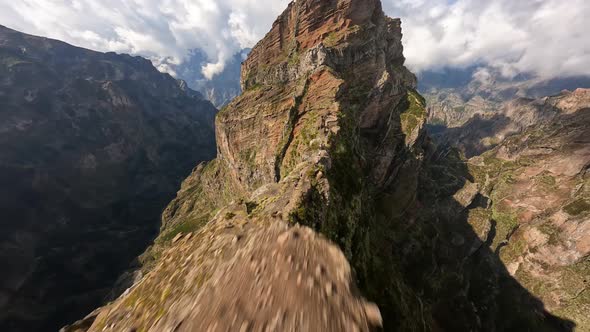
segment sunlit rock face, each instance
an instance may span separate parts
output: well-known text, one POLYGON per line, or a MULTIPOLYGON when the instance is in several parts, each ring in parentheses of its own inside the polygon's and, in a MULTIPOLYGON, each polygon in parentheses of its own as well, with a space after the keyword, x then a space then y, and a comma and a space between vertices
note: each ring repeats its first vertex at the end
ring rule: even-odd
POLYGON ((0 236, 0 331, 52 331, 100 304, 117 277, 156 235, 161 210, 172 197, 181 179, 188 174, 197 162, 213 158, 215 154, 213 123, 216 109, 201 96, 169 76, 158 72, 148 60, 138 57, 89 51, 54 40, 26 35, 0 26, 0 204, 2 232, 0 236))
MULTIPOLYGON (((559 95, 529 102, 543 115, 529 124, 522 120, 523 128, 515 134, 507 136, 497 147, 469 160, 470 169, 482 195, 489 199, 489 206, 475 209, 469 220, 475 225, 493 224, 495 235, 491 245, 511 275, 537 298, 541 300, 550 312, 573 321, 581 331, 589 328, 590 299, 588 295, 588 278, 590 271, 590 128, 590 89, 578 89, 572 92, 564 92, 559 95)), ((520 114, 526 117, 527 113, 517 109, 511 115, 520 114)))

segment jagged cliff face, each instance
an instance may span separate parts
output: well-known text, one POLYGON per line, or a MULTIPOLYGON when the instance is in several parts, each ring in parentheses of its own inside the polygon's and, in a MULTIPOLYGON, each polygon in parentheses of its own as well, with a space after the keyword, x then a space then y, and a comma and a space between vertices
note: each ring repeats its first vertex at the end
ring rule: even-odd
POLYGON ((171 225, 185 206, 183 193, 207 183, 206 196, 213 195, 208 203, 216 205, 252 192, 265 185, 278 182, 292 173, 294 168, 303 162, 319 167, 330 167, 333 153, 367 154, 366 165, 357 165, 354 156, 347 168, 369 170, 376 183, 384 183, 393 171, 393 150, 414 146, 420 135, 424 115, 421 98, 412 91, 415 84, 414 76, 404 68, 401 52, 401 33, 399 22, 384 17, 378 2, 359 5, 355 2, 338 2, 327 6, 322 2, 295 2, 281 15, 271 31, 253 50, 243 68, 243 85, 246 91, 219 114, 216 123, 218 157, 216 161, 198 169, 184 184, 179 196, 165 212, 164 222, 171 225), (205 175, 212 171, 221 178, 225 187, 213 191, 205 175), (307 49, 302 46, 285 46, 280 51, 268 45, 286 45, 287 41, 281 33, 298 37, 290 41, 291 45, 306 44, 307 49), (275 53, 285 54, 290 52, 291 56, 276 60, 275 53), (349 151, 349 144, 358 145, 359 151, 349 151), (334 151, 339 136, 342 142, 339 151, 334 151), (299 21, 285 19, 300 15, 299 21), (361 131, 359 136, 349 132, 354 130, 361 131), (295 35, 297 26, 302 31, 295 35))
POLYGON ((26 35, 0 26, 0 206, 2 231, 0 237, 0 331, 55 331, 59 326, 101 303, 115 279, 145 247, 155 234, 161 210, 173 196, 182 178, 189 174, 195 163, 213 158, 215 151, 213 123, 216 109, 197 93, 189 90, 170 76, 159 73, 147 59, 111 53, 104 54, 74 47, 58 41, 26 35))
POLYGON ((416 79, 403 65, 400 21, 385 17, 379 1, 342 0, 336 1, 301 0, 290 4, 267 35, 252 51, 242 68, 243 93, 219 113, 216 121, 217 159, 196 168, 164 213, 160 236, 142 258, 148 274, 123 296, 70 328, 94 331, 119 331, 127 329, 159 331, 170 329, 189 331, 197 329, 264 330, 367 330, 382 324, 381 313, 387 327, 416 329, 426 323, 419 319, 419 301, 397 276, 387 235, 388 217, 414 206, 424 136, 422 127, 426 117, 423 99, 414 91, 416 79), (379 303, 380 309, 359 297, 355 284, 359 285, 364 295, 379 303))

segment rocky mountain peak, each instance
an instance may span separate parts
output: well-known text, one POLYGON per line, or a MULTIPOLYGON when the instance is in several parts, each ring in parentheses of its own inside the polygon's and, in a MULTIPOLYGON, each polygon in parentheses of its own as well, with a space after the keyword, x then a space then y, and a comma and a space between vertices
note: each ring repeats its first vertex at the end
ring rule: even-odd
POLYGON ((564 91, 560 94, 553 98, 549 98, 554 100, 553 104, 563 112, 567 114, 573 113, 583 108, 587 108, 590 103, 590 89, 582 88, 578 88, 573 91, 564 91))
POLYGON ((397 288, 390 272, 377 272, 382 264, 393 267, 383 232, 371 226, 379 219, 415 204, 414 196, 424 140, 423 127, 426 117, 423 98, 415 92, 415 77, 403 65, 400 21, 384 17, 379 1, 321 1, 302 0, 290 4, 263 40, 256 45, 241 68, 243 93, 218 113, 216 120, 217 159, 197 167, 185 181, 175 200, 164 211, 160 236, 142 258, 147 275, 118 300, 101 309, 76 326, 95 320, 89 331, 119 331, 127 328, 152 331, 209 329, 262 331, 266 328, 289 331, 317 329, 324 331, 369 330, 383 324, 382 312, 391 325, 396 314, 413 316, 415 307, 391 307, 398 295, 382 291, 397 288), (395 209, 384 202, 382 210, 377 201, 397 196, 395 209), (360 296, 356 287, 361 288, 366 296, 384 306, 380 308, 360 296))
MULTIPOLYGON (((404 67, 401 26, 400 21, 385 17, 379 1, 343 1, 301 1, 291 3, 273 25, 270 31, 253 49, 242 67, 242 86, 245 92, 230 104, 218 117, 216 125, 219 156, 238 174, 237 180, 245 190, 253 190, 260 185, 277 181, 288 173, 290 169, 303 159, 310 158, 313 151, 322 149, 306 147, 301 155, 291 151, 293 141, 299 144, 300 136, 305 135, 304 141, 309 140, 306 133, 299 132, 302 128, 293 127, 308 111, 301 107, 315 101, 315 107, 321 109, 308 129, 316 136, 314 144, 324 148, 329 146, 330 134, 336 135, 340 128, 337 123, 339 103, 355 106, 355 115, 364 129, 379 132, 391 109, 407 101, 407 91, 416 88, 415 76, 404 67), (258 122, 271 115, 280 124, 270 127, 271 121, 258 122), (258 146, 259 141, 268 141, 266 146, 258 146), (321 85, 319 91, 310 88, 321 85), (323 136, 314 134, 323 131, 323 136), (249 156, 245 161, 243 155, 249 156)), ((420 130, 408 134, 408 141, 416 141, 420 130)), ((411 130, 419 127, 420 120, 411 122, 411 130)))
POLYGON ((304 76, 319 66, 326 65, 338 70, 344 70, 348 67, 378 54, 364 53, 372 46, 378 46, 383 53, 381 59, 372 59, 383 61, 394 66, 402 65, 404 61, 402 53, 400 20, 387 18, 382 10, 380 1, 361 1, 349 0, 327 1, 300 0, 292 3, 278 18, 267 35, 254 47, 247 60, 243 63, 241 82, 243 91, 258 85, 268 85, 293 81, 304 76))

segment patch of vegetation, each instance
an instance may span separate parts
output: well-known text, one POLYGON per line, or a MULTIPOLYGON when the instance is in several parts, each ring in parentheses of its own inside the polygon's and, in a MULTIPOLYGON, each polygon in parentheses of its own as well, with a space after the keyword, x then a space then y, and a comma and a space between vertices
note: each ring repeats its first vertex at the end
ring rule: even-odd
POLYGON ((553 313, 576 322, 580 326, 590 326, 590 318, 587 313, 587 309, 590 305, 590 257, 587 257, 574 265, 567 267, 563 272, 563 281, 564 285, 563 289, 568 293, 569 297, 566 301, 567 304, 553 313))
POLYGON ((407 100, 400 106, 406 109, 401 113, 400 118, 402 126, 402 130, 406 136, 411 136, 414 132, 426 119, 427 113, 426 108, 426 101, 420 94, 413 90, 409 90, 407 96, 407 100))
POLYGON ((256 83, 254 84, 249 86, 248 91, 257 90, 261 89, 264 86, 260 83, 256 83))
POLYGON ((526 167, 534 165, 537 162, 534 158, 525 156, 526 157, 520 157, 516 162, 517 165, 519 166, 526 167))
POLYGON ((258 206, 258 203, 250 201, 246 202, 245 201, 246 210, 248 215, 250 215, 255 211, 258 206))
POLYGON ((316 229, 321 229, 321 223, 325 218, 325 205, 326 203, 316 186, 312 186, 306 195, 299 207, 290 213, 289 218, 290 223, 304 225, 316 229))
POLYGON ((243 161, 250 167, 254 167, 256 166, 256 162, 255 161, 257 152, 256 148, 246 148, 248 149, 241 150, 239 153, 239 158, 243 161))
POLYGON ((590 211, 590 203, 584 199, 578 199, 573 202, 570 203, 563 208, 563 210, 567 213, 572 216, 577 216, 588 211, 590 211))
POLYGON ((167 230, 159 236, 158 241, 163 242, 168 242, 172 240, 175 236, 181 233, 186 234, 191 233, 198 230, 204 226, 210 219, 208 214, 204 215, 198 217, 192 218, 186 221, 175 224, 172 228, 167 230))
POLYGON ((524 287, 534 295, 542 299, 549 293, 551 289, 549 284, 544 282, 533 276, 524 269, 519 269, 516 273, 515 277, 524 287))
POLYGON ((323 42, 324 46, 330 48, 338 46, 346 35, 351 34, 357 33, 363 29, 358 25, 354 25, 345 29, 330 32, 324 39, 323 42))
POLYGON ((548 243, 548 244, 552 245, 556 245, 560 243, 559 237, 560 233, 560 229, 553 224, 549 221, 538 226, 539 231, 549 236, 548 243))
POLYGON ((468 211, 468 222, 471 226, 481 241, 486 241, 486 231, 488 230, 490 221, 492 217, 490 209, 480 208, 476 208, 468 211))
POLYGON ((496 235, 492 244, 492 248, 495 249, 504 241, 505 241, 510 234, 518 227, 518 221, 515 213, 507 209, 499 209, 495 206, 492 210, 492 218, 496 223, 496 235))
POLYGON ((233 219, 236 215, 236 214, 232 212, 227 212, 224 216, 224 218, 225 220, 229 220, 233 219))
POLYGON ((328 34, 323 41, 323 44, 327 47, 333 47, 339 44, 340 38, 341 38, 340 34, 336 31, 333 31, 328 34))
POLYGON ((298 64, 300 60, 300 55, 298 51, 295 51, 291 53, 288 60, 288 65, 290 66, 294 66, 298 64))
POLYGON ((527 242, 519 236, 513 236, 507 246, 502 248, 500 252, 500 257, 502 261, 506 264, 512 262, 516 260, 523 255, 527 249, 527 242))

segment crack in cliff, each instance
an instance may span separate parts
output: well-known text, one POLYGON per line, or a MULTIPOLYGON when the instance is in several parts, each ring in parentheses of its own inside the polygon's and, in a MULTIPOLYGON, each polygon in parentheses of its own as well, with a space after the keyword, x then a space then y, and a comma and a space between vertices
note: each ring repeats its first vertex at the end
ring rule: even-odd
POLYGON ((299 109, 302 103, 304 97, 307 93, 310 81, 306 79, 303 89, 300 95, 294 96, 294 104, 291 108, 289 112, 289 118, 286 125, 287 125, 283 134, 282 142, 286 140, 283 144, 279 144, 279 151, 277 154, 275 161, 275 182, 279 182, 282 179, 281 168, 288 149, 292 142, 294 138, 294 131, 295 127, 302 115, 303 114, 299 114, 299 109))

